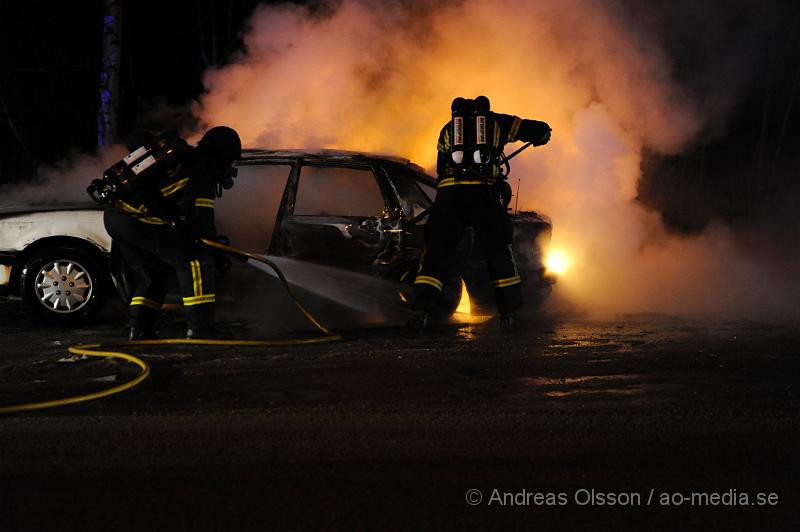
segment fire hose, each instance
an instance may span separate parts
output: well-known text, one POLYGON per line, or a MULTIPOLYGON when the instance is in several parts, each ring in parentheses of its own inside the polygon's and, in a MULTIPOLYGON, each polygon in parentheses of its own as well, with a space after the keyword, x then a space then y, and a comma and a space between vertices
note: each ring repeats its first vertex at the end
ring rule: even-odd
POLYGON ((117 386, 91 393, 46 401, 27 403, 0 407, 0 414, 5 414, 37 410, 90 401, 117 394, 129 390, 145 381, 150 376, 150 368, 147 362, 136 356, 115 350, 123 347, 140 346, 185 345, 204 345, 241 347, 308 345, 341 340, 341 336, 334 333, 320 322, 295 295, 283 273, 276 264, 265 257, 242 250, 213 240, 200 239, 203 244, 242 258, 246 260, 251 259, 264 263, 275 271, 281 283, 297 307, 304 315, 324 336, 295 339, 271 340, 184 339, 180 338, 131 341, 111 344, 83 344, 69 347, 67 352, 76 355, 116 359, 120 359, 137 365, 142 371, 134 379, 117 386))

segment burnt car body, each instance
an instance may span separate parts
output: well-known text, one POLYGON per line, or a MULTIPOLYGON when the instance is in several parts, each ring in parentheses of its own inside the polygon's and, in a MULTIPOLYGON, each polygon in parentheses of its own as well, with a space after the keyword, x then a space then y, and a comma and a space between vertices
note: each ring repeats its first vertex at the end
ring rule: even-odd
MULTIPOLYGON (((341 151, 245 150, 234 189, 228 190, 217 204, 217 228, 236 246, 249 251, 337 267, 412 285, 424 244, 424 224, 435 193, 436 180, 408 160, 397 157, 341 151)), ((49 212, 0 211, 0 230, 21 225, 45 225, 19 240, 0 239, 0 262, 6 265, 4 292, 21 295, 40 316, 57 320, 85 318, 98 309, 104 298, 115 291, 124 299, 130 292, 133 274, 120 259, 102 225, 102 211, 90 205, 70 205, 66 214, 51 204, 49 212), (68 269, 84 271, 91 282, 83 300, 69 309, 59 304, 49 283, 54 271, 59 275, 68 269), (79 226, 64 224, 65 219, 81 219, 79 226)), ((549 243, 551 224, 547 218, 531 211, 513 214, 515 253, 527 301, 534 304, 548 295, 552 281, 544 275, 543 253, 549 243)), ((463 279, 474 309, 492 310, 493 294, 480 247, 473 231, 467 231, 454 258, 452 273, 445 283, 439 315, 446 317, 454 311, 461 297, 463 279)))

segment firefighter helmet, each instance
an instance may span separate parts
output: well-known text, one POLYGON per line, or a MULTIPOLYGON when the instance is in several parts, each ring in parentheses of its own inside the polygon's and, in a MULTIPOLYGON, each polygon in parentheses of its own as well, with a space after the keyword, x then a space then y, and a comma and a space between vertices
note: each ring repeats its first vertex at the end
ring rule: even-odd
POLYGON ((241 142, 238 134, 234 129, 224 126, 218 126, 208 130, 198 143, 198 147, 203 151, 207 152, 226 161, 228 164, 241 158, 241 142))

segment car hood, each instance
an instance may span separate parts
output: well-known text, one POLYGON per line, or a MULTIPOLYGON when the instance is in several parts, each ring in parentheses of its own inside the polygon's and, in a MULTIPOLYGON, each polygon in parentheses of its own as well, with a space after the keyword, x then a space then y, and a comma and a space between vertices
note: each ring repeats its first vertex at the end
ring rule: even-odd
POLYGON ((0 205, 0 216, 15 214, 19 214, 39 212, 61 211, 80 210, 98 210, 102 208, 92 201, 87 200, 78 202, 54 202, 56 201, 42 202, 18 203, 0 205))

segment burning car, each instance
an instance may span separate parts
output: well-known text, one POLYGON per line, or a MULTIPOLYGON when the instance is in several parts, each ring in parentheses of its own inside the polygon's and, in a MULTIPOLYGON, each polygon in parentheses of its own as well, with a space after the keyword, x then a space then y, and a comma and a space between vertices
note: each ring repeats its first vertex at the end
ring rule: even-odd
MULTIPOLYGON (((435 192, 436 180, 404 158, 341 151, 247 150, 239 164, 237 183, 217 205, 217 228, 238 247, 260 253, 327 265, 405 283, 410 287, 416 273, 424 242, 423 229, 435 192)), ((132 272, 125 266, 103 226, 102 211, 94 203, 10 206, 0 208, 0 293, 20 295, 34 313, 48 321, 82 321, 98 311, 108 297, 129 298, 132 272)), ((535 303, 548 296, 553 281, 545 275, 544 258, 552 227, 548 218, 532 211, 513 214, 515 253, 527 302, 535 303)), ((456 265, 444 285, 439 315, 446 318, 454 312, 466 287, 474 313, 493 308, 493 294, 478 240, 473 231, 467 231, 460 245, 456 265)))

